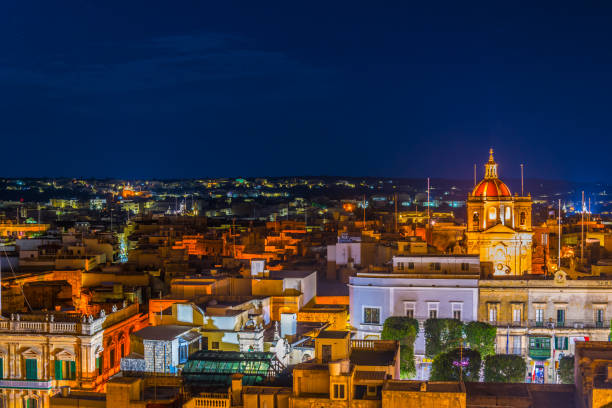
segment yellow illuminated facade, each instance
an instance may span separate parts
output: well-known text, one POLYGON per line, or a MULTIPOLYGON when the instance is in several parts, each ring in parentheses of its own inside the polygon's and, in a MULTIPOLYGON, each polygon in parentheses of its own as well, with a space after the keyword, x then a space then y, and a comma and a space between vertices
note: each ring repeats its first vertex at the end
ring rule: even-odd
POLYGON ((511 195, 509 188, 498 178, 497 165, 493 157, 493 151, 491 148, 489 160, 485 165, 485 178, 475 186, 467 201, 467 238, 468 254, 478 254, 482 263, 490 268, 489 272, 495 275, 521 275, 525 273, 531 273, 532 263, 532 236, 531 215, 532 201, 530 195, 525 196, 511 195))

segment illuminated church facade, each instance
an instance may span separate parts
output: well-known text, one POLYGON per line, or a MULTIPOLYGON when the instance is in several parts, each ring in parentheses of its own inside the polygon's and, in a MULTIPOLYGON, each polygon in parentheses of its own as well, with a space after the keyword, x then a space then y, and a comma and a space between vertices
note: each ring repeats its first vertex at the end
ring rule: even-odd
POLYGON ((469 254, 479 254, 481 263, 491 266, 493 275, 521 275, 525 273, 531 273, 532 263, 532 233, 531 219, 532 201, 530 195, 524 196, 512 195, 508 187, 498 178, 497 164, 494 160, 493 152, 491 148, 489 160, 485 165, 485 178, 475 186, 467 201, 467 249, 469 254))

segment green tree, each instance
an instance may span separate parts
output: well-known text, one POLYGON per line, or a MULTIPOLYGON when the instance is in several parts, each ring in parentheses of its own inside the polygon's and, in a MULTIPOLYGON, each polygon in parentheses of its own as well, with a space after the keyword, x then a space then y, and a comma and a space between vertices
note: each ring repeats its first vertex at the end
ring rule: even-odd
POLYGON ((461 374, 461 368, 453 364, 462 360, 461 358, 468 363, 463 369, 463 380, 467 382, 478 382, 481 368, 481 357, 477 350, 463 349, 456 348, 448 352, 438 354, 433 360, 430 381, 459 381, 461 374))
POLYGON ((484 382, 491 382, 514 383, 524 382, 526 373, 526 362, 520 355, 496 354, 485 356, 484 369, 484 382))
POLYGON ((495 343, 497 332, 496 327, 484 322, 473 321, 465 324, 465 333, 467 342, 472 349, 478 350, 482 357, 484 358, 495 353, 495 343))
POLYGON ((416 374, 416 369, 414 359, 414 342, 418 333, 419 325, 416 319, 400 316, 392 316, 385 320, 381 337, 384 340, 397 340, 400 344, 400 372, 401 378, 410 378, 416 374))
POLYGON ((463 333, 463 324, 461 321, 454 319, 427 319, 424 324, 425 348, 425 355, 430 358, 435 358, 438 354, 446 352, 458 347, 462 341, 463 333))
POLYGON ((574 384, 574 355, 564 356, 560 359, 559 363, 558 372, 558 377, 561 383, 566 384, 574 384))

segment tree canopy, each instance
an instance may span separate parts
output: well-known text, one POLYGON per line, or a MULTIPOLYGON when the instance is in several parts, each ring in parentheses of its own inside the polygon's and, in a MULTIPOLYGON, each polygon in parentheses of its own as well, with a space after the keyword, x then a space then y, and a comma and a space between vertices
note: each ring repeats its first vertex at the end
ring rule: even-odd
POLYGON ((564 384, 574 384, 574 355, 564 356, 559 360, 558 375, 560 382, 564 384))
POLYGON ((494 382, 511 383, 524 382, 526 373, 526 362, 520 355, 504 354, 494 354, 485 357, 484 368, 484 378, 485 382, 494 382))
POLYGON ((446 352, 458 347, 461 343, 463 338, 463 324, 461 321, 454 319, 429 319, 425 321, 424 330, 426 344, 425 355, 430 358, 435 358, 438 354, 446 352))
POLYGON ((413 377, 416 373, 416 369, 414 359, 414 344, 419 328, 418 320, 402 316, 393 316, 386 319, 383 325, 383 330, 380 337, 384 340, 397 340, 400 344, 400 374, 401 378, 408 378, 413 377))
POLYGON ((495 342, 497 334, 497 330, 496 327, 484 322, 473 321, 466 324, 464 329, 466 337, 466 340, 471 349, 478 350, 483 358, 487 356, 495 354, 495 342))
POLYGON ((475 382, 479 381, 481 365, 481 357, 478 351, 469 349, 462 349, 457 348, 447 352, 441 353, 435 357, 432 366, 430 380, 435 381, 459 381, 461 376, 461 368, 452 363, 461 362, 461 358, 468 364, 463 369, 463 381, 470 382, 475 382))

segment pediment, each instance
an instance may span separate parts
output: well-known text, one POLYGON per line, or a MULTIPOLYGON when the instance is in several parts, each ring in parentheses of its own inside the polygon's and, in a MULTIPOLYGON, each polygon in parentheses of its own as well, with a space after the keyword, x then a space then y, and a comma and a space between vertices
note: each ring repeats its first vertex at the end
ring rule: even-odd
POLYGON ((36 358, 41 356, 42 354, 38 349, 34 348, 28 348, 21 353, 23 358, 36 358))
POLYGON ((505 225, 501 224, 498 224, 484 231, 483 234, 494 234, 492 233, 501 234, 516 234, 516 231, 509 227, 505 225))
POLYGON ((66 349, 64 349, 62 350, 56 354, 56 360, 75 360, 75 354, 70 351, 66 349))

